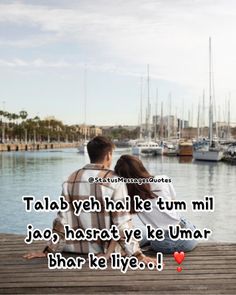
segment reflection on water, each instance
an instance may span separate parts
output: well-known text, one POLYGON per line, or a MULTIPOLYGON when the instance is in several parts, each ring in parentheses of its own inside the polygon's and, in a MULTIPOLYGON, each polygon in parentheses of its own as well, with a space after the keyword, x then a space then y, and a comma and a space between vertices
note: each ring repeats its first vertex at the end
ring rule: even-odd
MULTIPOLYGON (((61 194, 61 183, 70 173, 84 165, 88 162, 88 157, 78 154, 75 149, 68 149, 64 150, 0 153, 0 206, 2 210, 0 217, 0 232, 25 233, 27 224, 32 223, 34 227, 42 228, 50 227, 55 213, 26 213, 24 210, 24 205, 21 200, 22 195, 33 195, 38 199, 48 195, 54 200, 61 194)), ((187 157, 156 157, 152 158, 144 157, 142 159, 145 165, 150 172, 155 175, 165 175, 170 176, 177 192, 177 198, 185 200, 187 202, 189 210, 185 215, 194 222, 197 227, 202 228, 207 227, 213 230, 212 240, 236 242, 236 212, 235 208, 236 204, 236 167, 223 163, 195 162, 187 157), (201 212, 192 212, 190 206, 191 199, 203 199, 204 195, 215 195, 215 212, 211 213, 201 212)), ((128 151, 120 150, 114 153, 113 167, 121 153, 128 153, 128 151)))
POLYGON ((180 156, 179 159, 179 163, 192 163, 193 159, 191 156, 180 156))

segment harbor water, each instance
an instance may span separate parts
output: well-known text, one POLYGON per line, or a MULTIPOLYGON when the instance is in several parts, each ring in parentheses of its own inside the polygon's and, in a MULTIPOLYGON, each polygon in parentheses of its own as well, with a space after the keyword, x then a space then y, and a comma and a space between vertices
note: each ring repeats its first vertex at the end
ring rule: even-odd
MULTIPOLYGON (((61 185, 70 173, 89 162, 88 156, 84 155, 78 154, 76 149, 65 149, 61 150, 53 150, 20 152, 5 152, 0 154, 0 206, 1 210, 0 221, 0 233, 9 233, 26 234, 26 230, 27 224, 31 223, 35 228, 43 229, 47 227, 51 227, 55 212, 46 213, 32 212, 29 213, 25 212, 25 206, 22 200, 22 195, 33 195, 37 199, 41 199, 45 196, 50 196, 51 199, 57 200, 61 193, 61 185)), ((236 242, 236 167, 222 162, 215 163, 205 162, 195 162, 190 158, 168 157, 161 156, 157 157, 145 157, 141 158, 144 164, 151 174, 156 175, 165 175, 170 177, 177 193, 177 199, 187 201, 188 211, 183 214, 188 218, 200 229, 209 228, 214 232, 210 239, 212 241, 225 242, 236 242), (198 200, 203 199, 205 195, 213 195, 215 198, 215 208, 214 212, 193 212, 191 209, 191 200, 198 200)), ((113 167, 121 154, 130 153, 128 150, 121 149, 114 152, 113 163, 113 167)))

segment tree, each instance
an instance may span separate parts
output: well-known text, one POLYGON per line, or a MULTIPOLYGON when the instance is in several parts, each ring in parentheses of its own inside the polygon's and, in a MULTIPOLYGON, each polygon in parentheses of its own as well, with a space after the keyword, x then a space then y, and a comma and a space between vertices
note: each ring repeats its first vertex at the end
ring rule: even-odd
POLYGON ((28 115, 29 114, 25 111, 23 110, 21 111, 20 112, 20 118, 22 119, 24 127, 25 133, 25 143, 27 143, 27 129, 24 123, 28 115))
POLYGON ((21 110, 19 114, 21 119, 24 120, 27 118, 28 114, 26 111, 22 110, 22 112, 21 110))
POLYGON ((1 122, 1 131, 2 129, 1 142, 4 143, 5 141, 5 123, 3 121, 4 113, 6 113, 2 110, 0 110, 1 122))

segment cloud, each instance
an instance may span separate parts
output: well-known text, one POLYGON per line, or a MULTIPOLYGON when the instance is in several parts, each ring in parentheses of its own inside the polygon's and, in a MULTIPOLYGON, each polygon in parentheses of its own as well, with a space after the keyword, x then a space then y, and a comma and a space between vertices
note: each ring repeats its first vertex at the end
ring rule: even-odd
POLYGON ((140 77, 140 72, 131 71, 127 68, 116 65, 117 64, 107 63, 102 64, 94 63, 74 62, 63 60, 47 60, 40 58, 29 60, 16 58, 16 59, 7 60, 5 59, 0 59, 0 67, 15 68, 23 70, 42 69, 42 70, 49 69, 65 69, 69 70, 74 69, 74 70, 78 69, 87 70, 95 72, 112 73, 129 76, 140 77))
POLYGON ((145 75, 146 63, 150 64, 152 78, 174 82, 185 88, 190 88, 195 96, 208 86, 208 38, 210 34, 213 39, 213 53, 214 61, 216 93, 222 95, 230 90, 233 95, 236 90, 234 81, 236 65, 236 40, 234 36, 236 24, 236 5, 235 1, 211 0, 197 0, 193 1, 185 0, 162 0, 158 1, 150 0, 129 1, 119 0, 115 1, 101 0, 87 1, 59 1, 57 6, 56 1, 37 1, 38 5, 31 5, 31 1, 0 4, 0 25, 9 23, 19 27, 23 24, 33 32, 30 36, 19 39, 0 38, 0 43, 6 47, 35 48, 42 46, 48 48, 48 58, 37 56, 33 60, 9 59, 1 61, 1 65, 23 68, 65 68, 84 67, 85 61, 90 69, 103 72, 115 72, 126 75, 145 75), (62 52, 57 61, 52 58, 55 48, 49 48, 53 44, 59 48, 65 44, 69 46, 78 45, 79 49, 84 48, 86 52, 84 61, 79 52, 67 60, 62 52))
POLYGON ((207 39, 210 33, 215 37, 217 45, 222 54, 224 49, 221 42, 230 41, 228 48, 232 48, 232 54, 236 48, 236 42, 232 40, 230 30, 235 21, 236 14, 235 5, 222 5, 223 1, 148 1, 144 0, 136 1, 80 1, 80 5, 74 7, 37 5, 33 5, 21 3, 0 4, 0 23, 13 23, 17 25, 24 24, 35 29, 35 36, 19 40, 7 40, 0 39, 0 44, 24 47, 41 46, 57 42, 65 42, 69 40, 81 44, 88 44, 96 50, 101 51, 105 57, 118 60, 131 66, 140 66, 150 62, 154 75, 173 80, 179 77, 185 82, 189 82, 190 75, 185 73, 194 69, 199 77, 205 72, 204 66, 207 62, 207 39))
POLYGON ((70 66, 68 63, 63 61, 49 62, 42 59, 37 59, 30 61, 28 61, 20 59, 16 59, 10 60, 12 61, 0 59, 0 65, 6 67, 10 67, 29 68, 52 68, 64 68, 70 66))

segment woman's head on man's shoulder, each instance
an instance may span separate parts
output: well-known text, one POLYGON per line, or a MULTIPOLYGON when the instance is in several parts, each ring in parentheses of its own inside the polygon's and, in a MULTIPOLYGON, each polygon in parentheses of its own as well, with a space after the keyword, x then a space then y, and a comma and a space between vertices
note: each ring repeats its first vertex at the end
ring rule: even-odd
POLYGON ((117 175, 126 178, 148 178, 152 176, 150 174, 144 166, 141 160, 136 156, 125 154, 126 155, 122 155, 118 160, 114 168, 115 171, 117 175))
MULTIPOLYGON (((126 178, 133 179, 144 179, 153 177, 151 175, 144 166, 141 160, 136 156, 134 156, 126 154, 127 155, 122 155, 118 160, 114 168, 115 173, 119 176, 128 179, 126 178)), ((145 200, 146 199, 152 199, 156 197, 157 197, 151 190, 150 184, 148 183, 127 183, 127 187, 128 193, 131 199, 131 213, 135 213, 134 208, 134 196, 138 195, 141 199, 145 200)))

